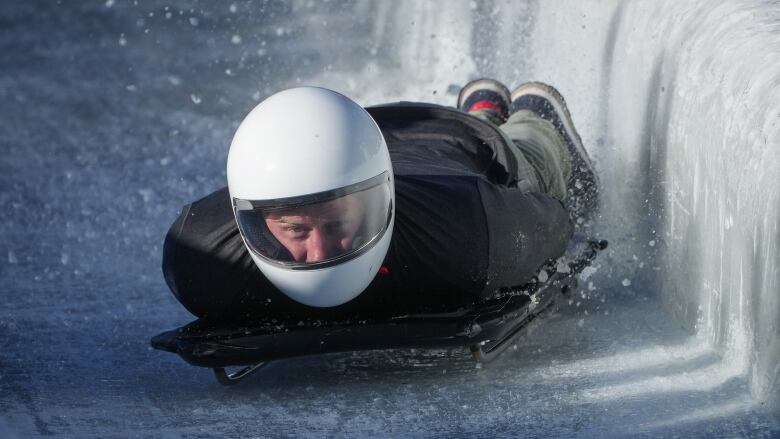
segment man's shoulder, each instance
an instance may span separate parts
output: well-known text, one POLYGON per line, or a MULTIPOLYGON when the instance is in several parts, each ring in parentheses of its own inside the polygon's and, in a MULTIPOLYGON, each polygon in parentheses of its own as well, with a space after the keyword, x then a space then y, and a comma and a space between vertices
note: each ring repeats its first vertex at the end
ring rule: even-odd
POLYGON ((408 139, 412 136, 422 136, 430 140, 459 138, 463 144, 472 144, 468 149, 472 151, 486 146, 492 152, 506 147, 506 141, 498 127, 471 115, 450 107, 435 104, 414 102, 399 102, 367 107, 366 109, 376 122, 388 141, 396 137, 408 139))
POLYGON ((460 111, 452 107, 429 103, 404 101, 389 103, 366 107, 366 109, 381 126, 381 122, 427 120, 446 120, 459 121, 470 124, 483 124, 486 123, 466 113, 460 111))

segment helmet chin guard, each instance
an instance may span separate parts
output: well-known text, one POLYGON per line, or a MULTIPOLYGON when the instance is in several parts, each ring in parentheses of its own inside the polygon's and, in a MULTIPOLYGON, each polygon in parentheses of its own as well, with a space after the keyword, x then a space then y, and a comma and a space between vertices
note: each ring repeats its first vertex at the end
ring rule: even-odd
POLYGON ((388 250, 394 223, 394 189, 392 168, 386 144, 378 126, 364 109, 343 95, 323 88, 302 87, 279 92, 260 103, 241 123, 232 141, 227 164, 228 185, 239 230, 251 257, 266 277, 279 289, 294 300, 310 306, 327 307, 340 305, 359 295, 374 278, 388 250))

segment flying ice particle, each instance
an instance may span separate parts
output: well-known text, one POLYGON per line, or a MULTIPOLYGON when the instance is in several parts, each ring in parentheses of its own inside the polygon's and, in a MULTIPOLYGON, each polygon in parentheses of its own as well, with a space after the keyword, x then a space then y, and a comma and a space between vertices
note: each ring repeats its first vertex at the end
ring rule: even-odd
POLYGON ((139 188, 138 193, 142 198, 144 202, 145 203, 149 203, 153 195, 153 191, 150 189, 143 188, 145 189, 140 189, 139 188))
POLYGON ((650 247, 654 247, 656 245, 656 241, 654 240, 650 240, 652 241, 648 241, 650 242, 648 243, 650 247))
POLYGON ((590 276, 594 274, 597 270, 595 267, 589 266, 590 267, 585 267, 579 275, 579 278, 584 281, 586 281, 590 276))
POLYGON ((236 13, 237 11, 237 5, 234 3, 229 6, 229 11, 232 13, 236 13))
POLYGON ((625 287, 627 287, 631 285, 631 281, 629 279, 625 278, 622 281, 622 285, 625 287))
POLYGON ((107 0, 105 3, 105 7, 110 8, 114 6, 115 2, 114 0, 107 0))
POLYGON ((18 263, 18 259, 14 252, 9 250, 8 255, 8 260, 9 264, 16 264, 18 263))
POLYGON ((233 35, 231 39, 232 44, 239 45, 237 44, 241 44, 242 40, 241 36, 236 34, 237 35, 233 35))
POLYGON ((189 19, 189 23, 193 26, 198 26, 199 22, 197 18, 193 17, 190 17, 189 19))
POLYGON ((201 103, 202 102, 202 98, 199 96, 195 94, 191 94, 190 97, 193 103, 197 105, 201 103))

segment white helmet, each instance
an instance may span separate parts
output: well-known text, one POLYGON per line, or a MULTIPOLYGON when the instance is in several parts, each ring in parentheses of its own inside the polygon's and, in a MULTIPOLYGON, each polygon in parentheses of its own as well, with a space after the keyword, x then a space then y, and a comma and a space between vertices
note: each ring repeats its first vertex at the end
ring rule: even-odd
POLYGON ((253 109, 240 125, 232 141, 227 162, 228 185, 239 230, 255 263, 273 284, 292 299, 310 306, 325 307, 340 305, 358 296, 374 278, 382 263, 389 247, 394 221, 394 181, 388 149, 378 126, 365 110, 347 97, 327 89, 312 87, 302 87, 282 91, 268 98, 253 109))

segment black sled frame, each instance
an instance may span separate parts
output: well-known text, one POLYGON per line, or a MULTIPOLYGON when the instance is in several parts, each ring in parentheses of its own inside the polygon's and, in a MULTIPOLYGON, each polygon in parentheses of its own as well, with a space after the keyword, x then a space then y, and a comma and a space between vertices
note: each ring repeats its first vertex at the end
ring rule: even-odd
POLYGON ((576 287, 578 274, 594 260, 598 253, 607 246, 606 241, 574 239, 562 259, 541 269, 531 283, 515 291, 507 292, 472 307, 448 313, 430 314, 411 314, 372 321, 323 323, 319 321, 283 326, 270 324, 250 327, 216 328, 198 320, 180 328, 162 333, 152 338, 151 344, 155 349, 176 353, 192 365, 212 368, 218 381, 224 385, 234 384, 257 372, 270 361, 299 356, 350 351, 403 348, 442 348, 468 346, 475 360, 489 363, 510 346, 513 338, 530 322, 552 306, 557 298, 576 287), (227 372, 226 367, 238 366, 243 368, 231 373, 227 372))

